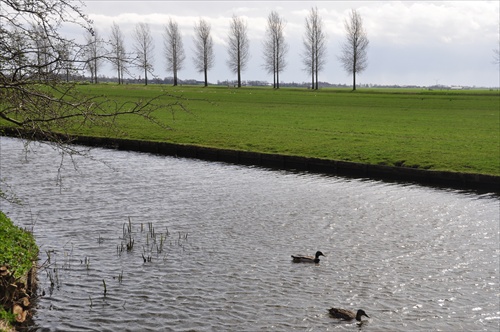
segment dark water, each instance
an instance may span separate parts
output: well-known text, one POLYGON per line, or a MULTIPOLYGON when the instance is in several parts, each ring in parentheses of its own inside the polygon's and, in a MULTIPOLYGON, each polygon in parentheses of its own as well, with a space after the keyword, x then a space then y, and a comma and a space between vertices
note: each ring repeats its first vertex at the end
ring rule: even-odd
POLYGON ((42 252, 40 264, 45 263, 39 274, 40 289, 46 293, 39 301, 34 320, 38 331, 160 331, 322 331, 345 330, 384 331, 498 331, 500 326, 499 253, 499 197, 379 182, 283 172, 143 154, 96 149, 90 152, 94 159, 76 157, 76 165, 44 145, 26 154, 20 141, 8 138, 0 138, 0 175, 23 202, 23 207, 1 201, 1 207, 16 223, 33 229, 42 252), (327 309, 333 306, 365 310, 372 318, 360 328, 354 323, 339 322, 328 316, 327 309), (318 266, 291 263, 291 253, 313 253, 319 249, 326 255, 318 266), (126 244, 124 229, 130 218, 134 247, 130 252, 118 250, 126 244))

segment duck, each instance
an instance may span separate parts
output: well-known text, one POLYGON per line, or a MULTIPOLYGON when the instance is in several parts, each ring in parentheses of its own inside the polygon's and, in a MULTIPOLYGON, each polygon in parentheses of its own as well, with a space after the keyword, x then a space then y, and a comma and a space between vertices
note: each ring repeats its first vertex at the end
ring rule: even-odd
POLYGON ((316 263, 316 264, 320 262, 319 256, 325 256, 321 251, 317 251, 315 255, 316 256, 311 256, 295 255, 291 255, 293 262, 298 263, 316 263))
POLYGON ((349 310, 337 308, 332 308, 328 310, 330 314, 332 317, 350 321, 351 320, 355 319, 360 322, 361 322, 361 317, 364 316, 370 318, 366 313, 364 310, 360 309, 356 312, 349 310))

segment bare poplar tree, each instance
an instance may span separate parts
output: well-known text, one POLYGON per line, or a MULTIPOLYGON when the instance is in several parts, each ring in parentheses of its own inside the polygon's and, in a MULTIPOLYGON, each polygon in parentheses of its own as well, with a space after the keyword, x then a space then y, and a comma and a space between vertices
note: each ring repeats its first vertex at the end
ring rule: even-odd
POLYGON ((147 74, 153 72, 154 50, 154 45, 149 24, 145 23, 138 23, 135 28, 134 33, 134 38, 135 42, 133 46, 135 52, 137 56, 136 61, 136 66, 144 71, 144 75, 145 85, 149 84, 147 74))
POLYGON ((356 74, 365 70, 368 64, 367 51, 369 43, 366 32, 363 26, 362 18, 357 11, 353 9, 348 19, 346 19, 344 23, 347 36, 345 41, 342 46, 342 52, 339 58, 346 72, 351 73, 353 77, 353 91, 356 90, 356 74))
POLYGON ((117 71, 118 85, 123 83, 124 72, 126 71, 127 57, 124 41, 124 37, 119 25, 114 22, 111 28, 111 33, 109 42, 111 48, 109 58, 111 62, 113 67, 117 71))
POLYGON ((204 83, 205 87, 208 86, 208 71, 214 66, 215 60, 213 48, 213 40, 211 36, 211 27, 209 23, 204 20, 200 18, 199 22, 195 24, 194 30, 195 30, 194 44, 195 46, 195 55, 193 58, 194 63, 197 70, 204 73, 204 83))
POLYGON ((51 79, 55 73, 54 70, 57 61, 55 55, 54 51, 55 51, 50 43, 49 39, 45 38, 45 31, 43 25, 39 23, 33 23, 31 26, 31 30, 30 32, 34 41, 33 46, 36 53, 35 59, 38 73, 37 72, 38 79, 44 80, 51 79))
MULTIPOLYGON (((23 51, 25 46, 25 42, 22 35, 22 31, 17 27, 13 27, 11 32, 9 44, 10 50, 5 49, 11 54, 12 66, 18 68, 18 71, 11 73, 14 75, 13 80, 21 79, 24 73, 23 66, 30 62, 26 55, 23 51)), ((0 68, 2 68, 3 63, 0 63, 0 68)), ((0 45, 3 43, 0 41, 0 45)), ((1 53, 7 53, 6 51, 1 53)), ((0 58, 2 61, 4 60, 0 58)))
POLYGON ((70 44, 67 42, 61 42, 61 44, 57 46, 57 51, 59 55, 61 62, 60 66, 62 71, 61 74, 65 78, 66 82, 69 82, 70 80, 71 75, 75 73, 75 71, 73 67, 72 68, 72 63, 76 60, 72 58, 73 56, 73 51, 70 44))
POLYGON ((185 59, 185 55, 182 41, 182 37, 178 28, 178 24, 171 19, 170 18, 168 24, 164 28, 164 49, 166 58, 167 66, 167 71, 172 72, 174 80, 173 85, 176 86, 178 85, 178 73, 182 68, 183 63, 185 59))
POLYGON ((98 82, 98 71, 102 64, 104 53, 103 42, 100 37, 97 30, 93 30, 88 32, 87 33, 86 40, 86 44, 84 54, 86 67, 89 71, 91 76, 91 82, 97 84, 98 82))
POLYGON ((241 72, 245 70, 247 63, 250 56, 249 51, 249 42, 247 34, 247 24, 240 18, 234 15, 233 16, 230 25, 230 30, 228 36, 228 53, 229 57, 228 61, 228 65, 230 69, 233 73, 237 74, 238 87, 241 87, 241 72))
POLYGON ((285 57, 288 51, 288 46, 286 43, 284 36, 284 29, 286 25, 284 19, 280 17, 276 11, 272 11, 269 15, 267 20, 266 37, 263 43, 264 61, 264 67, 269 73, 273 73, 273 88, 279 88, 279 73, 285 69, 286 65, 286 59, 285 57))
POLYGON ((303 39, 304 50, 303 57, 303 62, 305 66, 305 70, 311 75, 311 88, 317 90, 319 87, 319 82, 318 77, 319 73, 323 68, 326 62, 326 46, 327 37, 324 31, 324 25, 321 17, 319 16, 317 6, 316 8, 312 8, 309 14, 306 18, 306 28, 305 35, 303 39))

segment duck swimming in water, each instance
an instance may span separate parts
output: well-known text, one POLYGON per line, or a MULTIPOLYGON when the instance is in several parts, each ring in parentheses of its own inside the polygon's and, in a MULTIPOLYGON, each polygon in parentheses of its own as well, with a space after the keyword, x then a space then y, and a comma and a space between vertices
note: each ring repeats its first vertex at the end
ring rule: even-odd
POLYGON ((293 262, 298 263, 316 263, 316 264, 320 262, 319 256, 325 256, 321 251, 317 251, 315 255, 316 256, 311 256, 295 255, 291 255, 293 262))
POLYGON ((360 322, 361 322, 361 317, 364 316, 370 318, 365 312, 364 310, 360 309, 355 313, 355 312, 349 310, 336 308, 332 308, 328 310, 330 314, 332 317, 341 319, 346 320, 351 320, 355 319, 360 322))

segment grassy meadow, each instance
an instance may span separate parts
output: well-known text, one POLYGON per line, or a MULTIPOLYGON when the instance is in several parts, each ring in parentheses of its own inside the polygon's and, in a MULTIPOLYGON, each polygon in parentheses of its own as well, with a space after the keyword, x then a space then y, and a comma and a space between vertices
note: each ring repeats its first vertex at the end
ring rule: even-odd
MULTIPOLYGON (((101 84, 80 86, 81 92, 91 95, 105 95, 118 102, 151 98, 166 92, 178 96, 188 112, 179 108, 158 110, 154 116, 170 127, 165 129, 133 116, 125 116, 118 120, 119 127, 124 133, 121 137, 133 139, 163 141, 229 149, 302 156, 385 165, 393 165, 473 173, 500 175, 500 96, 498 91, 474 90, 444 90, 440 91, 392 89, 360 89, 355 92, 345 89, 323 89, 318 91, 287 88, 280 89, 249 87, 238 89, 223 87, 177 86, 154 86, 101 84)), ((88 129, 77 129, 74 133, 95 136, 108 136, 106 128, 95 128, 88 129)), ((166 104, 172 101, 172 97, 162 97, 159 102, 166 104)))

